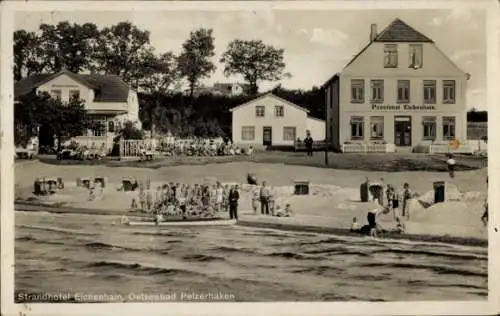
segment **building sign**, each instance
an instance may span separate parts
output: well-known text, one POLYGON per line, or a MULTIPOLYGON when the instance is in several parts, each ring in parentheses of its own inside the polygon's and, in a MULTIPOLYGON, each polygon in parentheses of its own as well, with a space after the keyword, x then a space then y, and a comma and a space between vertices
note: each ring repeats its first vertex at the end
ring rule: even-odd
POLYGON ((410 105, 406 104, 402 105, 384 105, 372 104, 372 110, 387 111, 429 111, 436 110, 436 106, 434 105, 410 105))
POLYGON ((76 88, 80 87, 78 85, 66 84, 53 84, 52 87, 63 88, 76 88))

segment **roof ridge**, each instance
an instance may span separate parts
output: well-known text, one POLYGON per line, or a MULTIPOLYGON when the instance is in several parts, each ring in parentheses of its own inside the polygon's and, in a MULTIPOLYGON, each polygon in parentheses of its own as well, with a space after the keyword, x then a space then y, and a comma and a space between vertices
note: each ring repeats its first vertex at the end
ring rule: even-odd
MULTIPOLYGON (((421 32, 417 30, 406 22, 399 18, 395 18, 384 30, 377 35, 373 41, 382 42, 428 42, 433 43, 434 41, 425 35, 421 32), (396 38, 392 39, 384 38, 389 32, 394 30, 397 25, 401 25, 409 31, 416 35, 414 39, 402 38, 396 38)), ((406 34, 402 36, 408 36, 406 34)), ((400 35, 402 34, 397 34, 400 35)))

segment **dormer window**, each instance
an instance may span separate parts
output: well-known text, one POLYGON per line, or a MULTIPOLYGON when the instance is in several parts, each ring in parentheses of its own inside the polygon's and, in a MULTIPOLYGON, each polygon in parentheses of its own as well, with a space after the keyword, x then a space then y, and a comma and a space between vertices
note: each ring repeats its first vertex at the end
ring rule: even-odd
POLYGON ((423 45, 421 44, 410 44, 409 49, 410 56, 409 57, 409 68, 418 69, 422 68, 423 64, 423 45))
POLYGON ((384 47, 384 68, 397 68, 398 66, 398 49, 397 44, 385 44, 384 47))

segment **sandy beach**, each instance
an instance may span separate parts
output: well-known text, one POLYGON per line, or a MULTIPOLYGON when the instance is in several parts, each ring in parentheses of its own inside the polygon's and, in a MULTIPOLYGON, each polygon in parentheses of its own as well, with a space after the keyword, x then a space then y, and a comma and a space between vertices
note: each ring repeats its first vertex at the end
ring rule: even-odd
MULTIPOLYGON (((383 179, 386 184, 391 184, 397 188, 402 188, 403 183, 408 182, 413 192, 420 196, 410 202, 410 218, 406 223, 406 233, 424 235, 487 238, 487 232, 480 221, 486 192, 485 178, 487 173, 486 169, 461 172, 452 180, 447 173, 407 172, 387 173, 325 169, 274 164, 266 164, 243 162, 202 166, 184 166, 166 167, 154 170, 137 168, 92 166, 57 166, 45 164, 35 161, 28 161, 16 165, 16 197, 25 200, 32 197, 32 184, 36 177, 62 177, 65 182, 65 189, 54 195, 39 199, 45 202, 63 204, 69 207, 114 211, 118 214, 127 214, 133 199, 138 199, 138 193, 118 191, 124 177, 133 177, 140 181, 150 180, 153 196, 156 187, 168 182, 192 184, 218 180, 225 184, 241 184, 241 197, 239 205, 241 219, 251 221, 342 228, 349 228, 353 217, 357 217, 361 224, 366 223, 366 213, 378 207, 375 203, 361 203, 359 185, 367 178, 374 180, 383 179), (246 173, 254 173, 260 181, 267 181, 280 205, 291 204, 295 216, 288 218, 275 218, 257 215, 251 209, 251 196, 257 187, 246 184, 246 173), (89 201, 88 190, 75 186, 78 177, 104 177, 108 180, 102 193, 96 193, 96 199, 89 201), (446 181, 446 202, 424 208, 418 200, 433 204, 433 181, 446 181), (293 195, 293 180, 303 180, 310 181, 310 194, 305 196, 293 195)), ((379 222, 384 228, 392 229, 394 220, 394 214, 379 214, 379 222)))

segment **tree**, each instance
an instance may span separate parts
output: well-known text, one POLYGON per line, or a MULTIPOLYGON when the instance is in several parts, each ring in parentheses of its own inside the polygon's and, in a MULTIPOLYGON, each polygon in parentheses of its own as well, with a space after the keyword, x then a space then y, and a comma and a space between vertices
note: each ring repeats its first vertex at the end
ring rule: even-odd
POLYGON ((19 30, 14 32, 13 38, 14 44, 13 48, 14 70, 14 80, 18 81, 26 76, 30 76, 32 73, 41 72, 43 67, 38 58, 37 49, 40 44, 40 38, 33 32, 28 32, 24 30, 19 30))
POLYGON ((104 28, 100 33, 95 51, 95 62, 92 68, 94 71, 117 75, 121 77, 127 84, 137 87, 140 80, 146 77, 142 67, 144 60, 150 53, 151 48, 150 43, 150 35, 149 31, 141 30, 130 22, 121 22, 116 25, 104 28))
POLYGON ((74 23, 70 24, 68 21, 60 22, 56 25, 40 24, 40 40, 37 53, 40 58, 44 71, 53 72, 57 72, 64 68, 72 72, 77 73, 90 68, 93 58, 93 53, 96 46, 99 35, 98 27, 92 23, 86 23, 82 25, 74 23))
POLYGON ((140 80, 139 86, 144 92, 149 94, 160 93, 168 93, 177 88, 180 80, 180 75, 178 70, 176 56, 171 52, 162 53, 159 56, 155 55, 154 51, 150 49, 144 56, 142 62, 145 77, 140 80))
POLYGON ((236 39, 229 43, 226 51, 223 55, 220 61, 224 64, 224 74, 228 77, 232 75, 242 75, 245 80, 250 84, 252 94, 258 93, 258 85, 259 81, 277 81, 292 76, 288 73, 284 73, 285 66, 284 57, 284 49, 279 49, 272 46, 264 44, 262 40, 250 40, 248 41, 236 39))
POLYGON ((214 72, 216 68, 211 59, 215 54, 214 38, 212 29, 206 29, 202 28, 190 33, 190 38, 184 43, 182 52, 178 58, 178 63, 179 71, 182 77, 186 78, 189 84, 190 98, 192 101, 195 89, 201 78, 207 77, 214 72))
POLYGON ((16 123, 26 126, 29 132, 41 128, 48 128, 57 137, 59 146, 62 144, 61 140, 65 137, 70 137, 79 136, 85 128, 89 126, 89 119, 86 112, 83 101, 77 99, 73 99, 67 103, 63 103, 58 99, 51 98, 49 94, 45 93, 38 95, 31 93, 21 97, 16 104, 15 109, 15 117, 16 123))
POLYGON ((116 142, 123 138, 125 140, 139 140, 144 138, 144 132, 141 130, 135 127, 133 123, 129 121, 128 121, 124 123, 123 127, 118 133, 114 140, 116 142))

